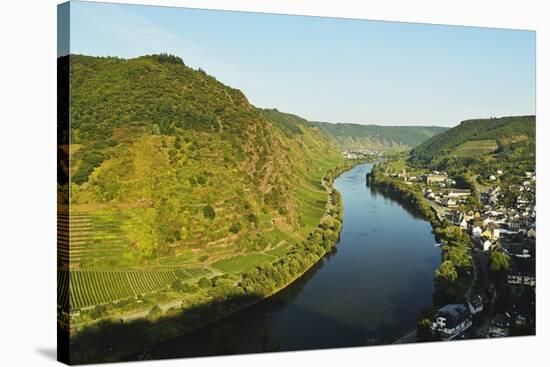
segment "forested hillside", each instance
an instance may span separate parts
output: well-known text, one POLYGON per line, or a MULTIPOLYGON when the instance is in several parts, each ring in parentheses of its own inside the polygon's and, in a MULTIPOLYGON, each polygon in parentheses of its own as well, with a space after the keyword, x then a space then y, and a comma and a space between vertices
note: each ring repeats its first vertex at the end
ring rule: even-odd
MULTIPOLYGON (((188 68, 180 58, 168 55, 152 55, 129 60, 72 55, 58 61, 62 72, 70 62, 71 90, 71 144, 67 145, 67 139, 60 139, 59 151, 70 155, 70 167, 60 166, 61 178, 70 172, 70 202, 67 179, 59 180, 58 247, 58 303, 64 310, 75 309, 83 312, 71 319, 71 325, 83 325, 129 313, 146 316, 150 310, 166 309, 175 302, 185 301, 188 307, 219 302, 233 296, 245 297, 240 301, 218 307, 215 313, 186 322, 185 328, 193 328, 200 322, 221 316, 275 290, 297 277, 334 245, 340 228, 341 212, 338 196, 329 188, 333 175, 345 164, 336 143, 306 120, 274 110, 260 110, 251 105, 240 91, 224 85, 203 71, 188 68), (271 272, 269 278, 263 275, 264 268, 271 272)), ((60 320, 66 324, 69 316, 66 312, 60 320)))
POLYGON ((447 130, 445 127, 429 126, 386 126, 340 123, 314 122, 324 133, 336 140, 341 148, 345 150, 366 149, 403 150, 409 149, 418 145, 433 136, 447 130))
MULTIPOLYGON (((111 258, 107 249, 102 249, 102 258, 83 248, 83 255, 73 257, 71 265, 80 267, 129 266, 160 263, 180 257, 183 263, 201 264, 189 250, 215 247, 227 256, 243 252, 271 249, 298 234, 306 235, 318 224, 325 207, 326 193, 321 184, 322 174, 342 161, 335 144, 304 120, 274 111, 261 111, 252 106, 241 92, 220 83, 203 71, 190 69, 179 58, 166 55, 147 56, 129 60, 73 55, 71 59, 71 142, 72 212, 81 214, 95 222, 107 217, 110 224, 97 233, 86 232, 87 241, 99 243, 102 236, 116 237, 115 243, 124 243, 124 250, 111 258)), ((210 254, 209 258, 224 257, 210 254)))
POLYGON ((530 161, 534 164, 536 140, 535 142, 536 123, 534 116, 514 116, 498 118, 468 120, 462 122, 457 126, 431 138, 412 150, 409 162, 416 165, 425 165, 429 167, 443 169, 488 164, 504 164, 513 162, 530 161))
POLYGON ((113 348, 111 343, 145 347, 152 337, 159 341, 185 333, 267 297, 299 277, 336 244, 343 216, 340 196, 331 186, 336 174, 356 163, 345 162, 336 143, 310 123, 296 116, 273 110, 261 110, 251 105, 240 91, 224 85, 203 71, 188 68, 180 58, 168 55, 152 55, 129 60, 72 55, 58 61, 60 73, 70 65, 71 115, 70 145, 65 138, 59 140, 59 151, 70 156, 70 165, 61 165, 58 186, 58 322, 63 331, 71 329, 71 343, 81 348, 71 350, 71 361, 111 361, 123 358, 125 347, 113 348), (171 323, 168 329, 162 322, 171 323))

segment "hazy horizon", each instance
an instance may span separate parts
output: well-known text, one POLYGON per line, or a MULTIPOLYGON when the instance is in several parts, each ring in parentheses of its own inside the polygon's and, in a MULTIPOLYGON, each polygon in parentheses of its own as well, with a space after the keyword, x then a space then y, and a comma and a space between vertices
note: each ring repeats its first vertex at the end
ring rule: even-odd
POLYGON ((301 16, 207 10, 173 7, 96 3, 73 1, 71 5, 71 53, 129 58, 164 52, 180 56, 188 66, 202 69, 223 83, 241 90, 253 105, 262 108, 274 108, 314 121, 386 126, 437 126, 452 127, 467 119, 527 115, 535 115, 535 32, 529 31, 301 16))

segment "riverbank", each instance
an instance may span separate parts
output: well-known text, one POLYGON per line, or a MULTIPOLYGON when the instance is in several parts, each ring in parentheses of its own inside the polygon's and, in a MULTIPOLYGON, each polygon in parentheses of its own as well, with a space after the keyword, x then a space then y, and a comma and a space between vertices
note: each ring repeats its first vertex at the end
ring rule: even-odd
POLYGON ((372 168, 372 164, 362 164, 344 173, 334 180, 334 188, 341 194, 344 211, 343 225, 338 243, 327 256, 303 276, 275 295, 217 323, 154 348, 152 354, 154 358, 175 358, 250 353, 261 351, 290 351, 386 344, 390 344, 416 326, 418 312, 432 304, 433 274, 440 261, 440 249, 433 246, 433 235, 430 224, 396 201, 366 186, 364 177, 372 168), (210 340, 205 346, 203 340, 210 340))
MULTIPOLYGON (((381 173, 378 166, 374 166, 368 178, 369 185, 370 185, 385 192, 397 201, 411 206, 420 216, 429 221, 434 232, 441 224, 439 217, 433 208, 425 204, 421 193, 414 189, 409 185, 402 184, 381 173)), ((416 342, 416 328, 395 341, 393 344, 400 344, 416 342)))
POLYGON ((90 355, 95 362, 119 360, 148 359, 148 355, 142 355, 141 351, 146 351, 157 345, 213 323, 273 296, 287 287, 305 274, 325 256, 337 243, 342 226, 343 210, 340 193, 333 186, 334 179, 344 172, 366 161, 349 161, 330 170, 322 177, 322 183, 327 192, 326 208, 318 226, 303 242, 296 244, 291 252, 271 263, 267 263, 242 274, 240 278, 229 282, 221 277, 212 280, 212 288, 200 291, 209 297, 202 297, 203 302, 182 308, 173 309, 154 320, 142 319, 125 322, 118 320, 104 320, 71 337, 72 345, 78 345, 79 352, 86 348, 85 355, 76 352, 73 359, 76 364, 80 360, 90 361, 90 355), (117 347, 98 345, 98 337, 108 340, 117 340, 117 347), (140 350, 140 355, 136 356, 136 350, 140 350))
POLYGON ((375 164, 369 176, 369 185, 372 185, 378 189, 383 191, 396 200, 404 204, 409 205, 421 216, 430 222, 434 230, 442 224, 433 208, 423 199, 421 191, 414 188, 413 185, 408 185, 401 181, 397 181, 381 172, 379 166, 375 164))
MULTIPOLYGON (((442 305, 449 303, 464 303, 468 292, 475 280, 471 275, 468 269, 473 265, 469 253, 469 237, 464 235, 460 228, 449 226, 445 218, 441 216, 437 209, 423 198, 423 192, 414 185, 394 178, 380 167, 374 166, 368 181, 377 189, 386 193, 403 204, 410 205, 417 214, 430 222, 436 241, 443 244, 441 247, 442 251, 440 266, 436 272, 434 282, 436 286, 432 308, 432 311, 442 305), (445 264, 454 271, 454 279, 450 282, 447 274, 441 269, 445 264)), ((411 343, 413 332, 411 332, 396 341, 395 343, 411 343)))

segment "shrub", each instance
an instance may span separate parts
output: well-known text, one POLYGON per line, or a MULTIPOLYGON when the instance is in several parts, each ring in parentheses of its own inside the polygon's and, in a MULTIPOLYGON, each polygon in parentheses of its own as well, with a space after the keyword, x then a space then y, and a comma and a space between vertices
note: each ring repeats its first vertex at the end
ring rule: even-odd
POLYGON ((214 219, 216 214, 214 208, 210 205, 206 205, 203 209, 203 213, 205 217, 212 220, 213 219, 214 219))
POLYGON ((211 284, 210 280, 204 277, 198 281, 198 286, 201 288, 207 288, 211 286, 211 284))
POLYGON ((161 309, 158 305, 154 305, 156 306, 152 307, 148 315, 148 318, 153 319, 157 319, 162 316, 162 312, 163 313, 161 309))
POLYGON ((104 316, 106 312, 106 306, 102 305, 96 305, 92 311, 91 313, 91 317, 95 319, 99 318, 104 316))
POLYGON ((101 165, 105 158, 104 154, 99 151, 92 150, 86 153, 83 157, 78 169, 72 178, 72 181, 77 184, 81 184, 88 181, 89 176, 93 171, 97 167, 101 165))
POLYGON ((241 224, 238 222, 234 224, 229 228, 229 230, 231 233, 235 233, 235 234, 239 232, 241 229, 241 224))

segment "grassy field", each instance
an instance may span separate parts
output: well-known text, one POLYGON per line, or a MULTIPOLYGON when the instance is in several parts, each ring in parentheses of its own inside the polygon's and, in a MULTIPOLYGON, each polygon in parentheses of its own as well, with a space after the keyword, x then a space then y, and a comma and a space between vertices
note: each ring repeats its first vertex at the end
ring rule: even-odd
POLYGON ((302 173, 301 178, 295 188, 295 194, 298 199, 298 209, 302 225, 302 227, 298 232, 300 236, 305 237, 318 225, 320 220, 324 213, 327 202, 327 194, 325 189, 322 185, 322 178, 328 170, 338 165, 342 161, 337 157, 316 157, 315 163, 310 171, 302 173))
POLYGON ((239 273, 250 269, 269 261, 273 261, 275 257, 270 255, 259 253, 251 253, 245 255, 229 257, 230 258, 223 259, 213 263, 212 266, 213 267, 220 270, 224 272, 233 273, 239 273))
POLYGON ((396 172, 402 172, 405 167, 406 169, 406 157, 405 157, 398 160, 389 162, 390 166, 391 166, 393 171, 396 172))
POLYGON ((471 156, 475 156, 484 154, 491 153, 497 149, 497 144, 495 140, 476 140, 474 141, 469 141, 464 143, 460 145, 454 150, 454 154, 458 156, 468 157, 471 156))
POLYGON ((291 249, 293 247, 288 244, 283 244, 279 246, 266 252, 268 254, 277 257, 282 257, 288 253, 291 249))

